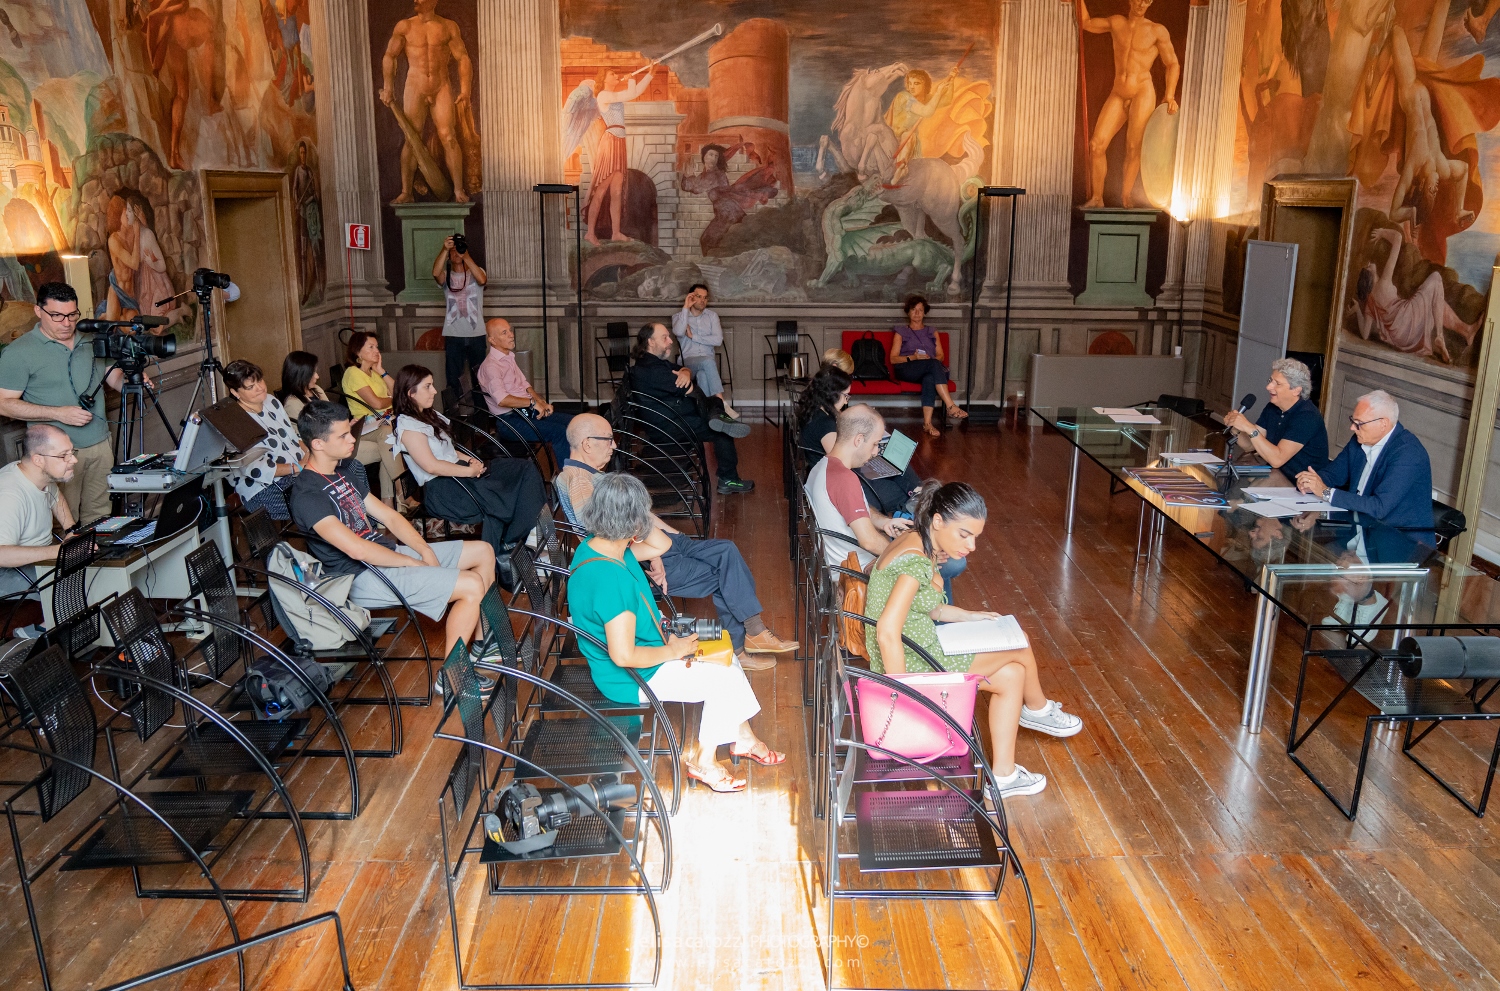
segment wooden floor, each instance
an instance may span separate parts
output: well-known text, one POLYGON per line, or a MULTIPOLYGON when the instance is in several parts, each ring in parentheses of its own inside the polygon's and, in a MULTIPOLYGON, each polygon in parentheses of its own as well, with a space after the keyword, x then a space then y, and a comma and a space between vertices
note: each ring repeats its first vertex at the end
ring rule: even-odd
MULTIPOLYGON (((1284 747, 1301 633, 1284 623, 1263 734, 1242 734, 1238 722, 1254 605, 1241 582, 1188 540, 1169 535, 1161 560, 1134 571, 1135 497, 1109 496, 1106 475, 1086 466, 1072 539, 1060 531, 1068 447, 1056 434, 987 428, 922 442, 916 461, 921 473, 972 480, 988 497, 991 519, 957 592, 959 604, 1017 613, 1037 650, 1046 689, 1084 719, 1084 733, 1065 742, 1022 731, 1019 760, 1050 779, 1046 792, 1006 806, 1035 900, 1039 934, 1033 988, 1352 989, 1500 988, 1500 843, 1492 821, 1473 818, 1378 734, 1358 822, 1348 823, 1287 758, 1284 747)), ((811 988, 831 955, 840 983, 877 987, 1017 987, 1024 964, 1025 905, 1013 884, 1002 903, 867 903, 840 914, 838 939, 827 942, 816 864, 823 831, 810 813, 799 667, 750 676, 763 704, 759 732, 792 757, 781 769, 753 769, 749 794, 724 797, 691 790, 672 825, 678 868, 661 906, 665 938, 661 988, 811 988)), ((456 987, 435 802, 457 750, 431 738, 436 710, 407 708, 403 755, 360 762, 366 809, 354 823, 308 823, 316 887, 308 905, 240 905, 236 919, 247 934, 330 908, 341 913, 357 988, 399 991, 456 987)), ((459 919, 472 976, 494 982, 613 980, 650 976, 650 920, 639 897, 489 898, 472 882, 459 891, 459 919)), ((136 900, 123 873, 50 875, 37 889, 57 989, 97 986, 223 941, 226 926, 213 903, 136 900)), ((741 446, 744 473, 761 484, 753 496, 723 499, 717 535, 736 539, 752 564, 773 629, 790 636, 790 578, 775 431, 761 426, 741 446)), ((332 935, 316 931, 249 957, 253 985, 266 988, 338 988, 332 935)), ((0 989, 41 986, 10 857, 0 865, 0 989)), ((229 874, 235 882, 289 877, 286 829, 258 824, 229 874)), ((1310 753, 1334 780, 1349 783, 1363 725, 1353 708, 1310 753)), ((1435 756, 1471 786, 1482 772, 1483 733, 1437 739, 1435 756)), ((232 987, 233 969, 223 964, 163 986, 232 987)), ((341 796, 338 780, 307 773, 295 781, 297 795, 341 796)), ((536 872, 550 881, 598 881, 603 870, 566 867, 536 872)), ((373 711, 353 732, 373 741, 381 728, 373 711)), ((28 824, 40 843, 61 827, 28 824)))

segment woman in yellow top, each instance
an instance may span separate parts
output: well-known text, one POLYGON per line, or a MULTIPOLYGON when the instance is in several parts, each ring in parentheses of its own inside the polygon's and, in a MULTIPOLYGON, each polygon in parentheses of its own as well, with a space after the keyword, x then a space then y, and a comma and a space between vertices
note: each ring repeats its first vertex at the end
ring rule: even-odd
POLYGON ((388 440, 391 435, 390 423, 392 378, 385 373, 381 352, 375 334, 355 331, 351 336, 346 348, 347 365, 342 378, 341 387, 352 415, 357 419, 364 417, 365 426, 359 436, 356 458, 368 467, 379 463, 379 495, 388 505, 396 505, 395 479, 404 471, 388 440))

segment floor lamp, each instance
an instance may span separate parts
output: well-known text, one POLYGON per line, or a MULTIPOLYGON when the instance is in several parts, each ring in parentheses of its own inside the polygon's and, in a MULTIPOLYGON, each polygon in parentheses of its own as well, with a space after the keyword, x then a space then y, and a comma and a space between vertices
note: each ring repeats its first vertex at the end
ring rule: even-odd
POLYGON ((997 422, 1004 414, 1005 400, 1005 377, 1008 366, 1008 353, 1017 197, 1026 193, 1024 188, 1009 186, 987 186, 979 188, 979 201, 976 206, 976 248, 972 273, 964 411, 969 414, 970 422, 997 422), (985 200, 992 197, 1006 197, 1010 199, 1010 234, 1008 249, 1002 354, 1000 381, 1001 400, 999 407, 986 407, 981 411, 973 406, 974 356, 976 347, 977 305, 980 285, 984 277, 985 267, 981 262, 981 246, 985 244, 987 233, 985 200))
POLYGON ((1174 355, 1184 342, 1185 304, 1187 257, 1189 245, 1189 236, 1193 220, 1192 216, 1184 218, 1174 218, 1181 226, 1181 262, 1179 280, 1179 299, 1177 327, 1177 331, 1172 344, 1174 355))
POLYGON ((575 228, 576 232, 575 263, 577 290, 577 332, 579 401, 586 403, 584 392, 584 333, 583 310, 582 233, 581 193, 579 184, 539 183, 532 188, 539 196, 539 221, 541 248, 542 345, 543 353, 543 398, 550 402, 548 329, 547 243, 545 208, 546 196, 572 194, 575 201, 575 228))

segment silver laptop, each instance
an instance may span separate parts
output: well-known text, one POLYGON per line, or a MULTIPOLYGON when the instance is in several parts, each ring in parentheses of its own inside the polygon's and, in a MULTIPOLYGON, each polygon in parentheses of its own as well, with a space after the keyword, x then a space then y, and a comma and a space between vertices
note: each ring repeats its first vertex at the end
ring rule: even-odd
POLYGON ((858 469, 861 476, 869 480, 899 476, 904 473, 916 448, 916 442, 903 434, 898 430, 893 430, 890 436, 885 442, 880 453, 858 469))

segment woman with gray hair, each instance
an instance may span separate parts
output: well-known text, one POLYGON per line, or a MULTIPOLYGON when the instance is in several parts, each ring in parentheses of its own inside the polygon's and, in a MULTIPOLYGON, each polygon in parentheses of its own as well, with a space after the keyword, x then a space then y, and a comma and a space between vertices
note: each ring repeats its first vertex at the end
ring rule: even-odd
POLYGON ((567 599, 572 623, 607 644, 607 652, 580 638, 580 645, 597 688, 609 699, 626 704, 642 703, 641 690, 625 669, 633 669, 660 700, 704 703, 696 745, 684 746, 684 762, 687 774, 718 792, 742 792, 748 783, 716 760, 717 747, 728 742, 736 754, 766 766, 784 763, 786 754, 773 751, 751 731, 748 721, 761 707, 737 658, 727 665, 696 659, 697 638, 667 634, 640 561, 658 555, 642 541, 652 530, 650 496, 641 481, 622 472, 595 476, 592 495, 578 510, 580 521, 590 534, 573 556, 567 599))
POLYGON ((1233 410, 1225 416, 1225 424, 1247 439, 1255 452, 1270 466, 1279 470, 1290 481, 1306 470, 1320 471, 1328 463, 1328 438, 1323 418, 1318 409, 1307 397, 1311 389, 1310 371, 1302 361, 1282 357, 1272 363, 1272 371, 1266 390, 1270 399, 1253 426, 1242 413, 1233 410))

